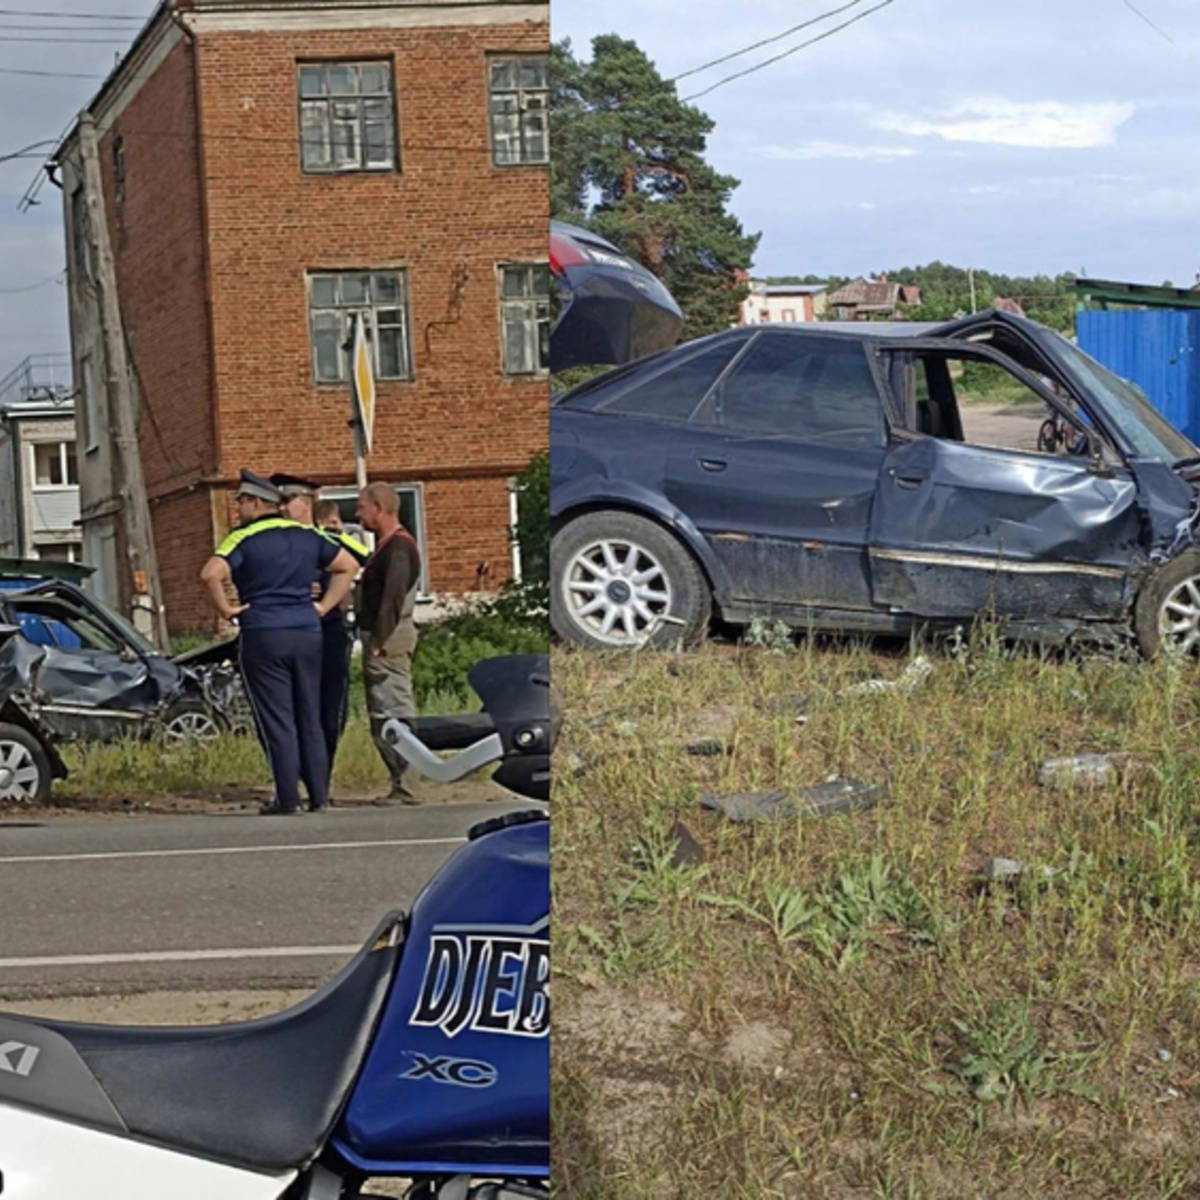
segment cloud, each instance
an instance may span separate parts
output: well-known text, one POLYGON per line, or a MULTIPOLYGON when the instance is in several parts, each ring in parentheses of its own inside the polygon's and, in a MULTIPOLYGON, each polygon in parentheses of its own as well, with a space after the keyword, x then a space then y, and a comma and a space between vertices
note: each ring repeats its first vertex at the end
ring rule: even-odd
POLYGON ((985 144, 1038 149, 1086 149, 1111 145, 1116 142, 1118 129, 1136 113, 1136 104, 1129 102, 1077 103, 1057 101, 1022 102, 995 97, 964 100, 930 115, 888 111, 878 111, 868 115, 868 121, 875 129, 917 137, 937 137, 950 142, 985 144))
POLYGON ((794 146, 769 145, 758 151, 762 156, 777 160, 804 160, 837 159, 859 161, 878 161, 883 162, 916 156, 918 152, 915 148, 903 146, 859 145, 820 141, 794 146))

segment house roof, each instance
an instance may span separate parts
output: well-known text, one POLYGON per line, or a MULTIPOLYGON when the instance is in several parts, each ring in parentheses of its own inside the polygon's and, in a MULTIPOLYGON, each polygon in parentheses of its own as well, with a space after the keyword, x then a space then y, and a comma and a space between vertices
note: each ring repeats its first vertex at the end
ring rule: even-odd
POLYGON ((858 278, 854 280, 830 294, 829 302, 834 305, 856 306, 862 308, 892 308, 901 302, 901 288, 899 284, 858 278))
POLYGON ((807 285, 796 285, 784 284, 782 285, 766 285, 764 289, 765 294, 773 296, 799 295, 804 296, 814 296, 828 291, 828 285, 823 284, 807 285))

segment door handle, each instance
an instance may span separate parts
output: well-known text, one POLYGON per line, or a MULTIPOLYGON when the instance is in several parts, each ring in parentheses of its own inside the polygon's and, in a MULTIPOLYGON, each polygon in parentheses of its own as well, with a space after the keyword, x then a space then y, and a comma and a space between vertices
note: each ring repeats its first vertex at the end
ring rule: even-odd
POLYGON ((924 471, 916 470, 906 470, 892 473, 898 487, 908 490, 914 490, 920 487, 927 479, 927 475, 924 471))
POLYGON ((719 473, 725 470, 728 464, 725 460, 720 460, 708 458, 700 458, 698 461, 703 470, 712 473, 719 473))

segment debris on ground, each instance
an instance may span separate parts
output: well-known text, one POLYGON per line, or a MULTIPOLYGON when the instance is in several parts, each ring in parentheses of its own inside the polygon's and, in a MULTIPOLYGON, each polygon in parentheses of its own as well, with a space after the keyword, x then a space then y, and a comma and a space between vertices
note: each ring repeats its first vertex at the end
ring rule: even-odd
POLYGON ((732 753, 732 748, 720 740, 710 738, 686 744, 684 748, 686 753, 693 757, 720 757, 732 753))
POLYGON ((793 791, 781 789, 725 794, 704 793, 700 797, 700 806, 721 813, 734 823, 747 823, 762 820, 776 820, 796 815, 823 816, 847 814, 872 809, 886 798, 883 788, 848 778, 833 778, 821 784, 793 791))
POLYGON ((1172 1059, 1173 1056, 1170 1050, 1161 1047, 1156 1050, 1156 1058, 1163 1063, 1169 1063, 1172 1059))
POLYGON ((707 856, 703 847, 690 830, 682 821, 675 821, 668 834, 669 840, 675 844, 671 859, 671 865, 677 869, 702 865, 706 860, 707 856))
MULTIPOLYGON (((1019 860, 1001 857, 993 857, 985 861, 980 873, 982 880, 987 883, 1017 881, 1035 868, 1019 860)), ((1043 866, 1040 870, 1041 877, 1048 880, 1059 873, 1057 868, 1043 866)))
POLYGON ((1040 786, 1063 790, 1082 788, 1100 788, 1109 786, 1116 781, 1119 768, 1129 761, 1131 756, 1126 753, 1087 753, 1073 756, 1049 759, 1041 764, 1038 777, 1040 786))
POLYGON ((933 664, 927 656, 921 655, 914 659, 905 669, 897 680, 871 679, 845 688, 837 693, 839 699, 844 699, 890 692, 908 693, 913 691, 923 684, 933 673, 933 664))
POLYGON ((586 775, 589 769, 587 762, 576 752, 572 751, 567 753, 564 759, 564 765, 566 769, 570 774, 572 778, 580 778, 586 775))
POLYGON ((809 719, 807 710, 813 702, 812 697, 806 693, 800 693, 772 699, 761 702, 758 706, 759 710, 771 716, 783 716, 793 718, 797 724, 806 724, 809 719))

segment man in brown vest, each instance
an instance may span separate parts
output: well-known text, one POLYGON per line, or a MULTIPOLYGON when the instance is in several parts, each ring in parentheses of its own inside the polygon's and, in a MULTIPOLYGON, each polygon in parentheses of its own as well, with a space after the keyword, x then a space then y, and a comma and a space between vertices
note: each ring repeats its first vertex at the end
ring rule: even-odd
POLYGON ((382 725, 390 718, 408 719, 416 716, 411 672, 416 633, 413 616, 421 568, 420 552, 415 541, 399 522, 399 497, 393 487, 377 482, 362 490, 358 503, 359 520, 376 538, 376 547, 362 570, 356 606, 363 651, 364 679, 372 736, 392 778, 387 803, 419 804, 403 778, 407 764, 382 737, 382 725))

